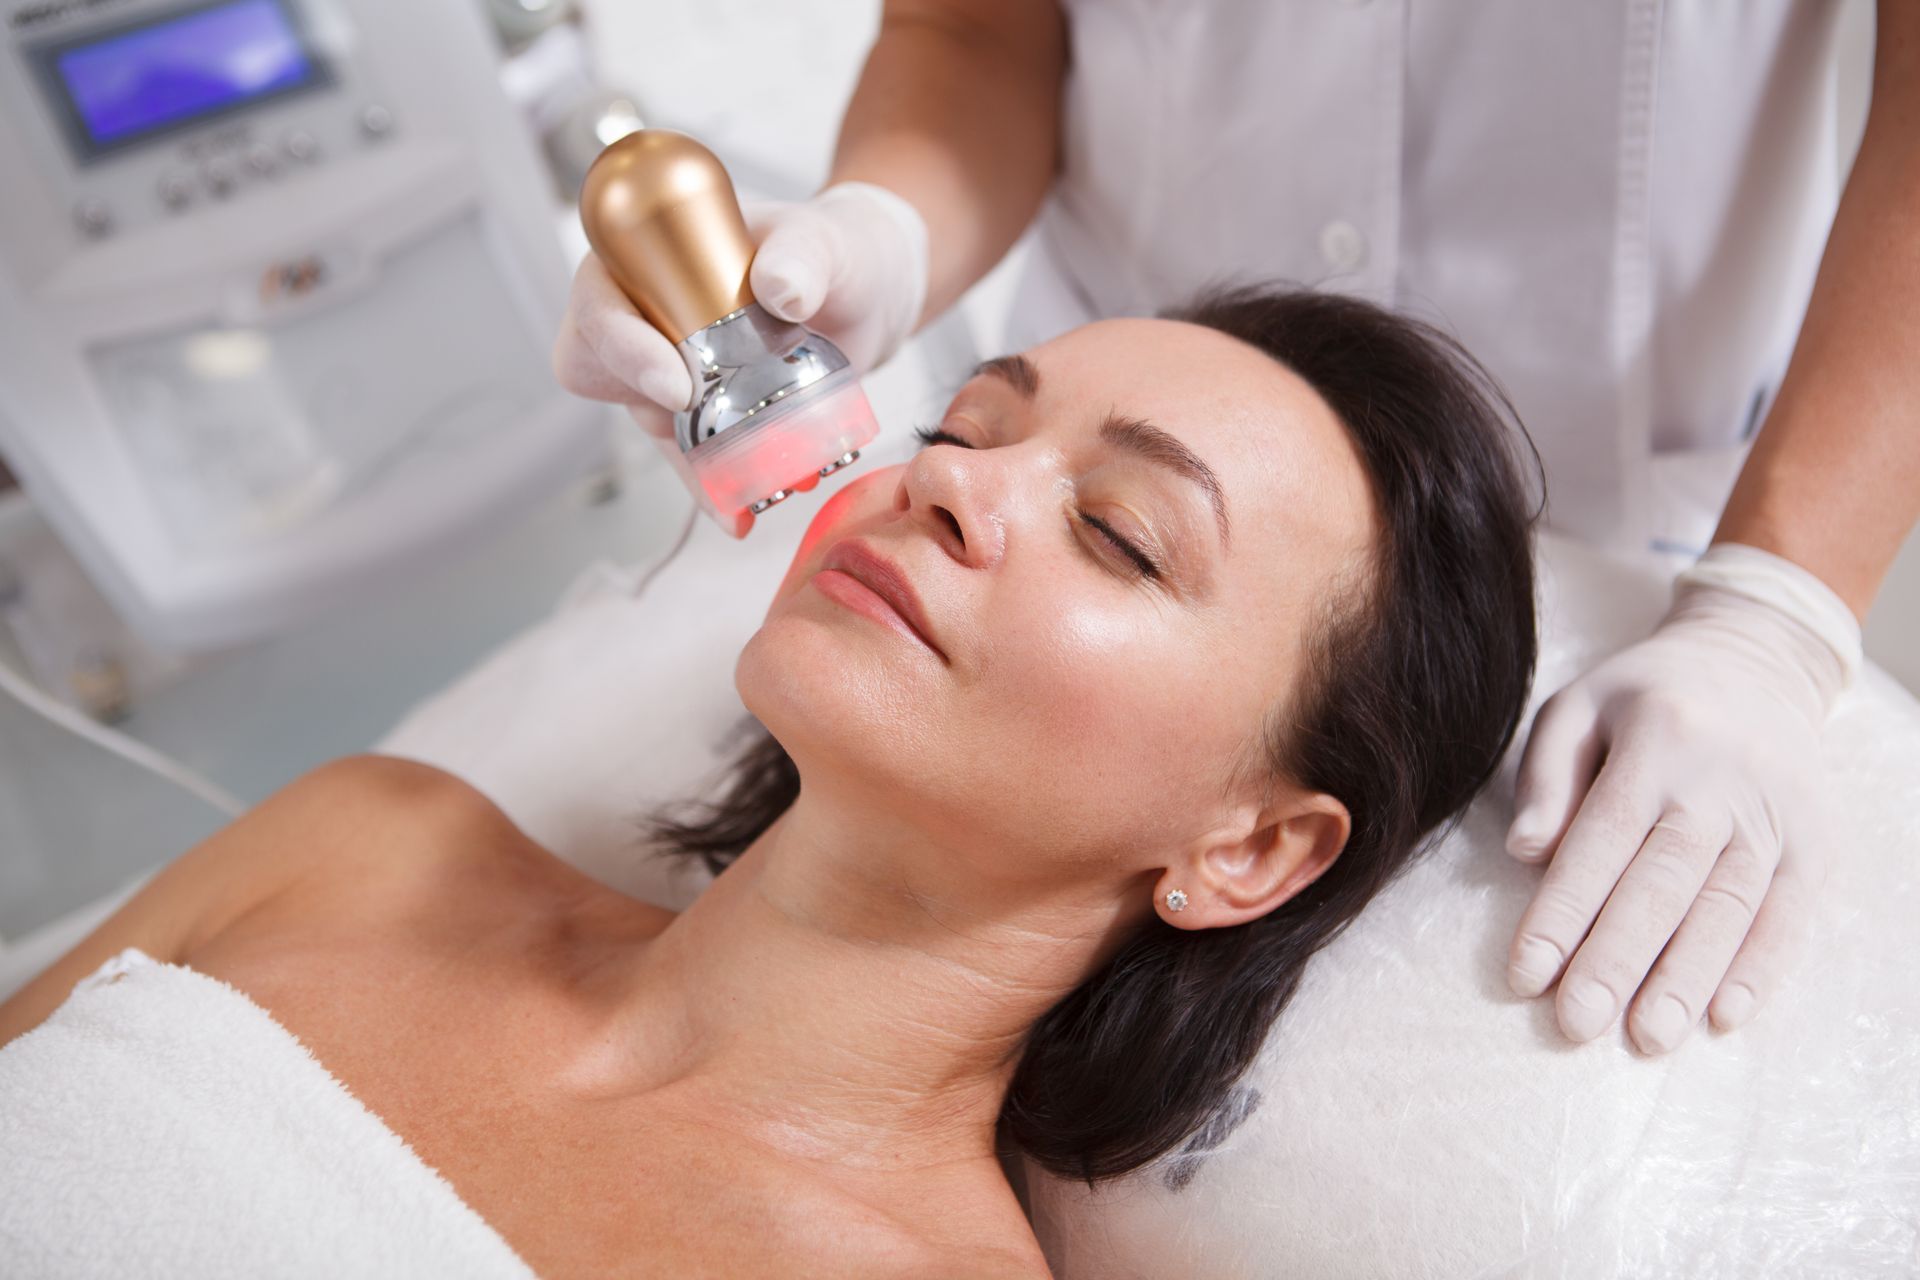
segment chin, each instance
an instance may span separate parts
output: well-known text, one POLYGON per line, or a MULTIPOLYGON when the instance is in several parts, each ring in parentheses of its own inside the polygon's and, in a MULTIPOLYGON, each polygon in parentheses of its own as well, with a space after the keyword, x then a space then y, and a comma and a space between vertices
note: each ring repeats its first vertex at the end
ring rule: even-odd
POLYGON ((920 757, 915 744, 932 709, 934 691, 928 688, 924 666, 910 660, 917 655, 892 650, 903 643, 861 618, 842 612, 839 606, 810 592, 812 601, 782 600, 749 640, 735 665, 735 687, 748 711, 784 746, 805 775, 808 761, 831 761, 832 767, 870 778, 902 771, 920 757))

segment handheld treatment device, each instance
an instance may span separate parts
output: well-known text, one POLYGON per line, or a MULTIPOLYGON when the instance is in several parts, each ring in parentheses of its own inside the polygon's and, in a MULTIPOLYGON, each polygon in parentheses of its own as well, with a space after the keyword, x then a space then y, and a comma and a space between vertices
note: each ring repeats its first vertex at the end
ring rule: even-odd
POLYGON ((693 403, 675 415, 676 440, 694 477, 701 507, 735 538, 744 536, 754 516, 855 461, 879 428, 848 360, 831 342, 801 326, 775 317, 757 304, 747 282, 754 250, 730 180, 714 153, 689 136, 665 129, 642 129, 607 146, 588 172, 579 202, 585 231, 596 254, 645 319, 675 343, 693 380, 693 403))

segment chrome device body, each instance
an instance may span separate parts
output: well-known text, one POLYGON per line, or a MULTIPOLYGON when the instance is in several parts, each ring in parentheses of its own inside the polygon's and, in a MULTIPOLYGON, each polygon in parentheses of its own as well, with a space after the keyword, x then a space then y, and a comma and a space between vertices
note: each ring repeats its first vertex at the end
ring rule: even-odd
MULTIPOLYGON (((787 399, 848 369, 849 361, 833 343, 800 325, 777 318, 754 302, 700 329, 677 345, 696 390, 692 407, 675 415, 676 440, 682 452, 690 452, 723 432, 748 427, 760 415, 784 406, 787 399)), ((794 488, 779 488, 748 503, 747 511, 758 514, 794 493, 794 488)), ((853 449, 817 469, 817 477, 825 477, 858 459, 859 450, 853 449)))

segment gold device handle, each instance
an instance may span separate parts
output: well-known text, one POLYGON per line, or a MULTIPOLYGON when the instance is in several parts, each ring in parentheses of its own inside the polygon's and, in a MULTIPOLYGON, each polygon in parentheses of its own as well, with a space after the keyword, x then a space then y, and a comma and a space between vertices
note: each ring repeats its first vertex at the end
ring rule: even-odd
POLYGON ((731 181, 715 154, 690 136, 667 129, 642 129, 608 145, 590 167, 579 199, 582 223, 594 251, 643 317, 675 343, 755 301, 746 280, 754 251, 731 181))

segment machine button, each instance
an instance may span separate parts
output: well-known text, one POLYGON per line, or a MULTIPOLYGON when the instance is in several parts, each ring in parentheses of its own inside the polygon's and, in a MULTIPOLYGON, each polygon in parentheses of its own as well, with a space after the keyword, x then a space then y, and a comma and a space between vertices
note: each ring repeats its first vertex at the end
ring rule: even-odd
POLYGON ((278 174, 281 163, 279 155, 271 148, 264 144, 254 143, 248 147, 245 156, 245 164, 248 171, 257 176, 264 177, 272 177, 278 174))
POLYGON ((232 163, 223 157, 208 160, 201 168, 201 180, 206 189, 216 198, 224 198, 230 195, 234 189, 236 176, 232 163))
POLYGON ((1361 231, 1351 223, 1343 220, 1336 220, 1325 225, 1320 233, 1319 244, 1322 255, 1329 265, 1340 271, 1349 271, 1358 267, 1365 261, 1366 243, 1361 231))
POLYGON ((75 207, 73 213, 75 224, 81 232, 91 238, 102 238, 113 230, 113 220, 110 212, 106 206, 96 201, 83 201, 75 207))
POLYGON ((184 208, 191 202, 193 191, 190 179, 182 173, 173 172, 162 175, 157 187, 158 196, 164 207, 171 211, 177 211, 184 208))
POLYGON ((312 135, 304 131, 297 131, 288 135, 283 143, 283 149, 288 158, 297 163, 306 164, 315 162, 319 157, 319 145, 312 135))
POLYGON ((382 105, 370 104, 362 109, 359 118, 360 129, 364 136, 371 140, 383 139, 392 132, 394 125, 392 113, 382 105))

